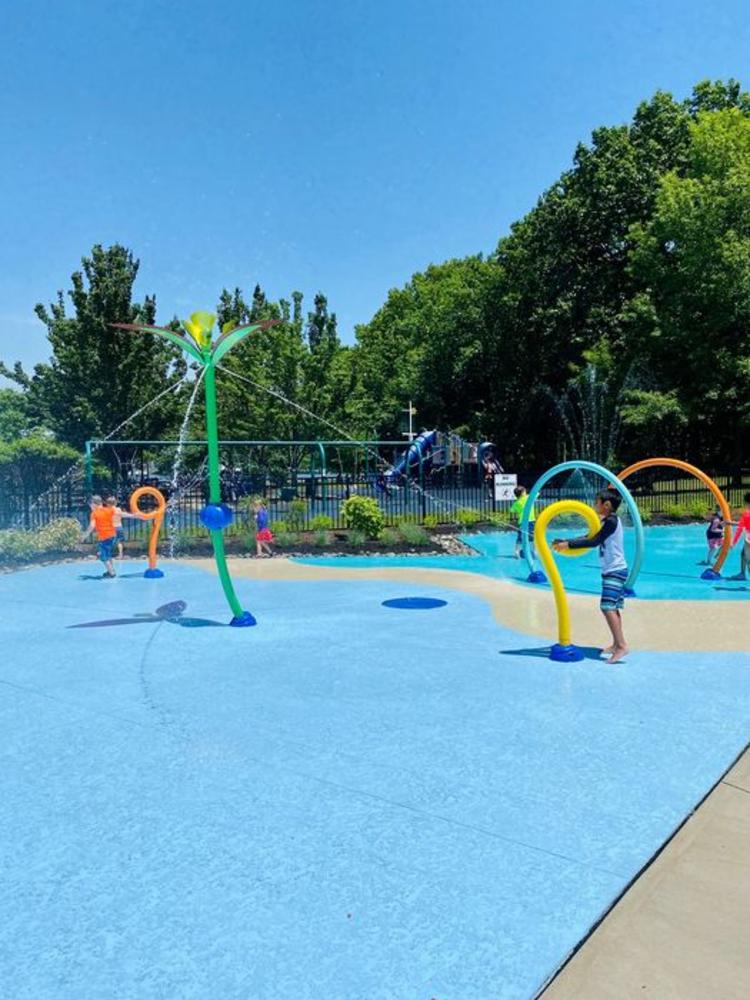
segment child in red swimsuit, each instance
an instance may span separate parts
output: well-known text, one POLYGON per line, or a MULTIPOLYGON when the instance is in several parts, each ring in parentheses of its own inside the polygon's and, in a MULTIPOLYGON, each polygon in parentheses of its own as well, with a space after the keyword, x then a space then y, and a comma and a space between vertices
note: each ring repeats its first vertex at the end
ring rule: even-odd
POLYGON ((743 545, 740 555, 740 572, 729 579, 738 580, 745 580, 747 571, 750 569, 750 492, 744 494, 745 509, 738 522, 731 522, 737 526, 733 539, 733 547, 743 538, 743 545))

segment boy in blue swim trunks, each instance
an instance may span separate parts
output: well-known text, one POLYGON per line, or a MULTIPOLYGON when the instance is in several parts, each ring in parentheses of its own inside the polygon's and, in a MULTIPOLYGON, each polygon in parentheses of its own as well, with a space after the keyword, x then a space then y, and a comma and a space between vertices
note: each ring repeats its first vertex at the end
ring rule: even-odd
POLYGON ((570 540, 555 540, 552 545, 557 551, 598 547, 602 581, 600 608, 613 638, 612 644, 601 652, 609 656, 608 663, 617 663, 630 652, 624 636, 621 613, 624 605, 624 594, 628 573, 623 544, 624 537, 622 524, 616 513, 621 503, 621 496, 617 491, 609 489, 600 493, 595 499, 594 508, 601 521, 600 531, 591 538, 585 536, 570 540))

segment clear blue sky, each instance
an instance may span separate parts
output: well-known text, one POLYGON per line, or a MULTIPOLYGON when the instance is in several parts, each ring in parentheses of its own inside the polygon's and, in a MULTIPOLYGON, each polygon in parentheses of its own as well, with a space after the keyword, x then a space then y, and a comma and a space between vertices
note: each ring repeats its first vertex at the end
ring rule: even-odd
POLYGON ((661 87, 683 97, 699 79, 734 76, 750 88, 748 8, 738 0, 534 0, 359 0, 312 2, 285 0, 122 0, 5 1, 0 12, 3 47, 0 102, 3 141, 0 153, 0 357, 32 363, 47 356, 44 330, 31 311, 36 301, 50 301, 94 243, 124 242, 142 260, 137 294, 156 292, 160 321, 213 305, 223 285, 251 290, 257 280, 274 299, 300 288, 309 306, 317 289, 327 294, 345 340, 352 340, 355 323, 367 321, 391 289, 431 262, 494 248, 498 239, 570 162, 575 145, 599 125, 626 121, 639 101, 661 87))

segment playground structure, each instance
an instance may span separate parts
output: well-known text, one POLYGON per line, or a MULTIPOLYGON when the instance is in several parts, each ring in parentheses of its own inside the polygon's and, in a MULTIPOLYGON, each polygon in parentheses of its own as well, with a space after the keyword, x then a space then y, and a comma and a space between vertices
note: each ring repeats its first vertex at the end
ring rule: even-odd
POLYGON ((425 474, 436 478, 441 474, 460 471, 465 478, 475 478, 480 483, 483 477, 483 463, 487 457, 495 458, 497 454, 496 444, 486 441, 478 443, 469 442, 453 432, 444 433, 438 430, 425 430, 416 436, 403 453, 385 472, 386 477, 392 481, 408 478, 409 474, 416 474, 421 484, 425 481, 425 474), (467 468, 471 469, 470 476, 467 476, 467 468))

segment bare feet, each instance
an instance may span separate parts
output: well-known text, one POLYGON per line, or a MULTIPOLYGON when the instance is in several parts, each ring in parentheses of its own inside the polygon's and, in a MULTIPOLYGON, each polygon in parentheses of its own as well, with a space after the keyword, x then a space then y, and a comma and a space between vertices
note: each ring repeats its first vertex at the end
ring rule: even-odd
POLYGON ((619 662, 629 653, 629 648, 626 644, 625 646, 615 646, 610 657, 607 661, 607 663, 612 664, 619 662))
POLYGON ((614 652, 615 648, 614 644, 602 649, 600 655, 610 655, 614 652))

